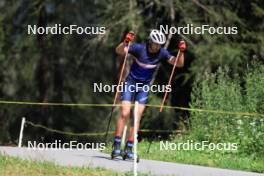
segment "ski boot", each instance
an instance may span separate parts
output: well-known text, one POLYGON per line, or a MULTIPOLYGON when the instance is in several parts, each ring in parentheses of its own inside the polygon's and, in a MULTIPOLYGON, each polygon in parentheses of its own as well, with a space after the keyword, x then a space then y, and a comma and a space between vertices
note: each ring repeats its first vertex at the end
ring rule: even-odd
MULTIPOLYGON (((130 160, 134 160, 136 155, 136 154, 133 153, 133 143, 131 142, 127 142, 125 148, 123 155, 123 160, 129 159, 130 160)), ((140 160, 138 154, 137 156, 137 164, 139 161, 140 160)))
POLYGON ((111 155, 111 159, 113 159, 119 156, 122 156, 122 152, 120 148, 121 148, 121 138, 120 137, 116 137, 114 138, 113 149, 111 155))

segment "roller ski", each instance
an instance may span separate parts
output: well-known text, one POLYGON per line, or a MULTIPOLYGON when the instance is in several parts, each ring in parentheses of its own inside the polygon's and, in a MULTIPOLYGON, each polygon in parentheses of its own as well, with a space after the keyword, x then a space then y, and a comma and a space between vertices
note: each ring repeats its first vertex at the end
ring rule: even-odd
POLYGON ((139 156, 134 153, 133 152, 133 143, 129 142, 127 142, 124 152, 122 157, 123 159, 124 160, 128 159, 129 160, 134 160, 135 158, 135 156, 137 156, 136 159, 137 159, 137 163, 138 163, 140 159, 139 160, 139 156))
POLYGON ((121 138, 116 137, 114 138, 113 149, 111 155, 111 159, 115 159, 116 157, 121 156, 122 158, 121 143, 121 138))

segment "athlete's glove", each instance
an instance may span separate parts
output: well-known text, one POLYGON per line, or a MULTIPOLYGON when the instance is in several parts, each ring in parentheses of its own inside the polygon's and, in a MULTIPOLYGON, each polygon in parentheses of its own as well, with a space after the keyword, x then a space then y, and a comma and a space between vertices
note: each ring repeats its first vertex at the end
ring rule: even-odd
POLYGON ((127 44, 128 44, 128 43, 133 41, 135 37, 135 35, 133 31, 131 31, 127 33, 125 37, 124 43, 127 44))
POLYGON ((178 45, 179 50, 182 52, 184 52, 186 49, 186 44, 184 40, 181 40, 178 45))

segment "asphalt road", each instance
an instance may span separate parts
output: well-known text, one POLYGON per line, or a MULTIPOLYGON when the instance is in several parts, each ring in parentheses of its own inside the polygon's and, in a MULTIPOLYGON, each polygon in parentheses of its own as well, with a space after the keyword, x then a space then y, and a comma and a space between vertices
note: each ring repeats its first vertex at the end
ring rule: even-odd
MULTIPOLYGON (((57 163, 55 164, 63 166, 92 167, 99 167, 109 169, 120 172, 133 171, 133 161, 124 161, 120 158, 114 159, 116 160, 111 160, 109 155, 102 153, 98 151, 90 150, 72 150, 68 151, 64 150, 34 150, 25 148, 11 147, 3 147, 3 145, 0 149, 0 153, 12 156, 16 156, 24 159, 40 161, 47 161, 57 163)), ((261 174, 252 172, 236 171, 227 169, 223 169, 191 165, 174 163, 141 159, 138 165, 138 171, 144 173, 150 173, 154 175, 164 175, 187 176, 264 176, 264 174, 261 174)))

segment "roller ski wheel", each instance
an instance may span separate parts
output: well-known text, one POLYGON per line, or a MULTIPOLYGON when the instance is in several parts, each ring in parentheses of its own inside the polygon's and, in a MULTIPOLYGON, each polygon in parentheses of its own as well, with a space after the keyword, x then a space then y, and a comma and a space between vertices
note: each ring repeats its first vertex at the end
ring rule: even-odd
MULTIPOLYGON (((124 153, 122 157, 124 161, 125 160, 134 160, 135 158, 135 154, 133 153, 124 153)), ((135 162, 139 163, 140 159, 138 155, 137 156, 137 161, 135 162)))
POLYGON ((113 150, 111 154, 111 159, 114 159, 120 156, 122 157, 122 151, 120 150, 113 150))

